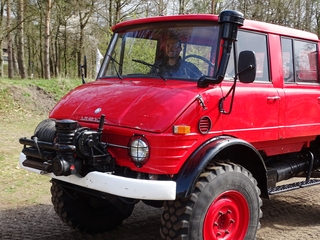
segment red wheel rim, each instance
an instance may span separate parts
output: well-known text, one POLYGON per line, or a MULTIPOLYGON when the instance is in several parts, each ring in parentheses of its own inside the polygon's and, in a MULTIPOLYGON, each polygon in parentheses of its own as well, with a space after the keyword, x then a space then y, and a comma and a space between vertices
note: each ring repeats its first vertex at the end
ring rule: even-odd
POLYGON ((246 233, 248 228, 249 222, 249 208, 247 202, 245 198, 240 192, 236 191, 228 191, 219 195, 215 200, 210 206, 206 214, 204 221, 203 232, 203 236, 205 240, 209 240, 222 239, 226 240, 233 239, 244 239, 246 233))

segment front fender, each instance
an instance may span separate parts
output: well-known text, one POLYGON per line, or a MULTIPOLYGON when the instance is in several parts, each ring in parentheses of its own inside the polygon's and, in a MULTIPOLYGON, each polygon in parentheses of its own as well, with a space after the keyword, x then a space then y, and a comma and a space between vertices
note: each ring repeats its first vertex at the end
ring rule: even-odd
POLYGON ((259 152, 249 143, 243 140, 227 136, 219 136, 209 140, 196 149, 184 164, 175 178, 177 185, 177 198, 184 198, 190 196, 200 175, 205 169, 206 167, 213 159, 220 160, 228 159, 232 162, 241 165, 251 172, 254 177, 257 181, 263 196, 268 198, 267 183, 267 171, 263 160, 259 152))

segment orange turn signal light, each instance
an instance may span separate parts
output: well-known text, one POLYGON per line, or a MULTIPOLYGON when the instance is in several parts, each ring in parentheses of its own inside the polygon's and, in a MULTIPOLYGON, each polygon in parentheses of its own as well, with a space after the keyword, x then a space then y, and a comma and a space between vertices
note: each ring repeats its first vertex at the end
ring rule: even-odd
POLYGON ((173 127, 173 133, 176 134, 189 134, 190 132, 190 126, 184 125, 177 125, 173 127))

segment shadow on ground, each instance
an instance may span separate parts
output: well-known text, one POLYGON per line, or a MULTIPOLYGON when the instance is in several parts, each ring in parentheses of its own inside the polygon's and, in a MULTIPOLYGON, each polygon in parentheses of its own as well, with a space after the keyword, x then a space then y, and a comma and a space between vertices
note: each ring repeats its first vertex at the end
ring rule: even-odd
POLYGON ((39 205, 15 209, 4 210, 0 211, 0 239, 12 240, 29 239, 36 240, 34 239, 56 240, 69 239, 67 240, 95 239, 140 240, 156 240, 160 239, 159 235, 160 217, 162 210, 150 207, 140 203, 136 207, 131 217, 123 222, 122 226, 111 232, 103 234, 94 235, 82 234, 69 228, 59 219, 54 210, 52 205, 39 205))
MULTIPOLYGON (((0 239, 10 240, 31 239, 61 240, 64 239, 73 240, 91 239, 132 240, 156 240, 160 239, 159 231, 160 223, 160 217, 162 210, 148 206, 140 202, 141 203, 137 204, 131 217, 123 222, 123 225, 111 232, 103 234, 93 235, 82 234, 67 227, 59 218, 55 213, 52 205, 45 204, 26 207, 15 209, 0 210, 0 239)), ((320 199, 320 186, 315 186, 307 189, 302 189, 286 193, 275 195, 272 200, 264 200, 263 211, 263 217, 261 221, 262 226, 257 235, 258 240, 282 239, 286 240, 307 239, 319 239, 320 225, 320 204, 317 199, 320 199)))

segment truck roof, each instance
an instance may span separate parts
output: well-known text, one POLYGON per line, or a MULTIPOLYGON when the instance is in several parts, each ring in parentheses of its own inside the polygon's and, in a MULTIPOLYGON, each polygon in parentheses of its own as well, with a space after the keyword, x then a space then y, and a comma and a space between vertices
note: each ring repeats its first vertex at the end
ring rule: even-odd
MULTIPOLYGON (((117 24, 112 27, 112 32, 120 32, 132 28, 132 26, 138 27, 148 24, 156 24, 167 23, 169 22, 173 24, 175 22, 185 21, 189 21, 196 22, 194 21, 208 22, 212 21, 213 22, 218 22, 218 15, 208 14, 187 14, 185 15, 181 15, 161 16, 151 17, 132 20, 122 22, 117 24)), ((272 33, 277 34, 283 36, 294 37, 309 40, 314 40, 312 41, 318 40, 318 36, 316 34, 292 28, 269 23, 252 20, 245 20, 244 25, 240 28, 248 30, 252 30, 261 32, 266 33, 272 33)))

